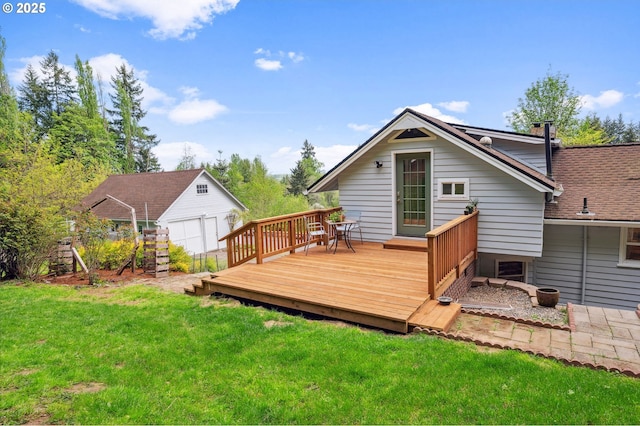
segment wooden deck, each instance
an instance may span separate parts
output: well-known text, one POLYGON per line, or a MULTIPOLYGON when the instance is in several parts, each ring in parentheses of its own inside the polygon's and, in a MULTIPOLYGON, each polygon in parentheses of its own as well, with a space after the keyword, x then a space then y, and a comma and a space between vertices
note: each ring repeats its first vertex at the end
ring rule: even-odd
POLYGON ((427 288, 427 255, 423 252, 383 249, 383 244, 354 242, 355 254, 340 243, 336 254, 326 251, 324 246, 312 247, 307 257, 303 252, 282 256, 261 264, 248 263, 216 273, 212 279, 203 280, 200 292, 204 294, 217 293, 282 307, 402 333, 406 333, 414 326, 439 330, 448 330, 460 311, 460 305, 443 306, 430 299, 427 288))

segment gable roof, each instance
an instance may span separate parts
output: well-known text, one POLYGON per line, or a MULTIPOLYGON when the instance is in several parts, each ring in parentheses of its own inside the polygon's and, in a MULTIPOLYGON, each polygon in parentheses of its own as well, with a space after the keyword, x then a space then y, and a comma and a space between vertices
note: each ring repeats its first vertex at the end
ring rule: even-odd
POLYGON ((625 145, 604 145, 560 148, 553 155, 553 171, 555 179, 564 186, 564 193, 556 199, 557 203, 547 203, 545 210, 545 219, 609 221, 640 221, 640 144, 629 144, 625 145), (592 216, 576 214, 582 210, 584 198, 587 198, 589 212, 596 213, 592 216))
POLYGON ((556 182, 538 170, 526 165, 507 155, 494 149, 488 148, 479 143, 479 141, 450 124, 407 108, 328 172, 309 187, 309 192, 316 192, 337 189, 337 183, 338 175, 346 168, 375 145, 383 140, 392 131, 394 126, 403 119, 409 117, 417 118, 421 125, 428 128, 438 135, 510 174, 542 192, 554 192, 557 188, 556 182))
MULTIPOLYGON (((86 209, 99 202, 109 195, 127 204, 135 209, 138 218, 144 217, 145 213, 149 220, 158 220, 200 175, 204 174, 222 191, 242 208, 246 207, 230 193, 204 169, 193 169, 181 171, 143 173, 111 175, 90 194, 82 200, 81 207, 86 209)), ((100 217, 114 219, 128 219, 130 211, 116 202, 106 200, 94 208, 94 213, 100 217)))

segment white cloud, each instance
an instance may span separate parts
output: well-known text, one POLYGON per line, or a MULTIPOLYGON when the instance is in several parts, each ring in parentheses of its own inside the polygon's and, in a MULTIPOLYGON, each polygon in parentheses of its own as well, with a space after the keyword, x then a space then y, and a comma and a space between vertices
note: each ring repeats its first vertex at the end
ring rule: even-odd
POLYGON ((616 90, 608 90, 600 92, 599 96, 595 97, 591 95, 587 95, 581 96, 580 100, 583 107, 588 110, 593 110, 599 108, 608 108, 617 104, 621 102, 624 97, 624 93, 620 92, 616 90))
POLYGON ((89 63, 93 70, 95 79, 99 76, 102 81, 104 90, 111 92, 111 77, 116 74, 116 69, 124 64, 128 70, 133 70, 134 76, 139 82, 143 90, 143 100, 142 107, 152 113, 156 113, 163 111, 167 105, 171 104, 176 101, 163 91, 149 84, 147 80, 149 73, 148 71, 135 68, 127 59, 118 54, 111 53, 89 59, 89 63))
POLYGON ((438 104, 438 105, 447 110, 455 112, 464 113, 466 112, 469 106, 469 102, 467 101, 451 101, 449 102, 442 102, 438 104))
POLYGON ((273 55, 271 51, 263 48, 257 48, 254 52, 254 54, 263 56, 263 57, 256 59, 254 63, 259 68, 266 71, 278 71, 284 67, 283 60, 287 59, 293 63, 297 63, 302 62, 305 58, 302 53, 299 53, 291 51, 288 52, 280 51, 273 55), (279 57, 281 59, 268 59, 273 56, 279 57))
POLYGON ((323 163, 325 171, 327 171, 331 169, 350 154, 357 148, 357 145, 343 145, 337 144, 327 147, 323 147, 315 146, 316 157, 319 161, 323 163))
POLYGON ((183 142, 160 143, 151 150, 157 156, 160 163, 164 170, 169 171, 174 170, 186 152, 195 157, 196 166, 203 162, 211 162, 215 160, 214 156, 204 145, 197 143, 185 141, 183 142))
POLYGON ((240 0, 190 0, 157 2, 157 0, 72 0, 76 3, 100 15, 110 19, 131 19, 137 17, 145 18, 152 21, 153 27, 148 33, 153 37, 161 40, 169 38, 194 39, 197 31, 203 28, 204 24, 211 24, 215 15, 223 14, 235 8, 240 0))
POLYGON ((168 118, 173 122, 179 124, 193 124, 212 119, 229 110, 226 106, 222 105, 215 100, 186 99, 171 109, 168 114, 168 118))
POLYGON ((279 70, 283 67, 281 62, 278 60, 270 60, 263 58, 259 58, 255 60, 255 65, 259 68, 266 71, 275 71, 279 70))
MULTIPOLYGON (((296 162, 300 160, 301 150, 295 150, 288 146, 284 146, 269 155, 266 163, 270 174, 290 174, 290 170, 295 167, 296 162)), ((327 171, 331 169, 357 148, 355 145, 337 145, 327 146, 329 147, 314 146, 317 160, 324 164, 324 170, 327 171)))
POLYGON ((403 108, 396 108, 393 113, 396 115, 400 114, 405 108, 410 108, 416 111, 448 123, 456 123, 463 124, 464 122, 463 120, 456 117, 444 114, 437 108, 436 108, 429 103, 420 104, 420 105, 401 107, 403 108))
POLYGON ((303 55, 299 53, 293 52, 288 52, 287 56, 292 62, 297 63, 302 61, 305 59, 303 55))
POLYGON ((371 134, 375 133, 378 129, 380 127, 368 124, 360 124, 350 123, 346 126, 354 131, 361 132, 366 132, 371 134))
POLYGON ((39 56, 35 56, 20 58, 19 61, 24 65, 20 68, 16 68, 8 72, 9 78, 15 88, 22 84, 27 69, 30 64, 41 79, 42 75, 40 72, 40 63, 44 58, 44 56, 39 56))

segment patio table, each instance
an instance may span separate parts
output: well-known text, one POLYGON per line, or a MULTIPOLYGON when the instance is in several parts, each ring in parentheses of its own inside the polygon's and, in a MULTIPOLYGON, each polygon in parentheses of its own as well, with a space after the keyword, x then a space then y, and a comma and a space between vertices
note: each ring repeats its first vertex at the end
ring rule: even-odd
POLYGON ((348 219, 345 219, 341 221, 327 221, 327 224, 334 229, 335 237, 330 247, 334 247, 334 254, 336 253, 339 240, 342 235, 345 245, 355 253, 355 249, 353 247, 351 243, 351 230, 353 226, 357 224, 357 221, 348 219))

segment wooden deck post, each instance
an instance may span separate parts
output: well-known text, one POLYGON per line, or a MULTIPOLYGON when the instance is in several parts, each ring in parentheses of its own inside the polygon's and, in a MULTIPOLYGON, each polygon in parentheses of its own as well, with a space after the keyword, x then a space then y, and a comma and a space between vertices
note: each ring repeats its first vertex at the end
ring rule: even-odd
POLYGON ((263 262, 263 252, 264 254, 263 245, 263 225, 258 223, 256 236, 254 244, 255 244, 256 256, 256 260, 257 264, 262 264, 263 262))
POLYGON ((435 257, 434 253, 436 252, 435 248, 436 244, 436 239, 428 234, 427 235, 427 265, 428 287, 428 292, 431 299, 435 298, 436 272, 435 257))

